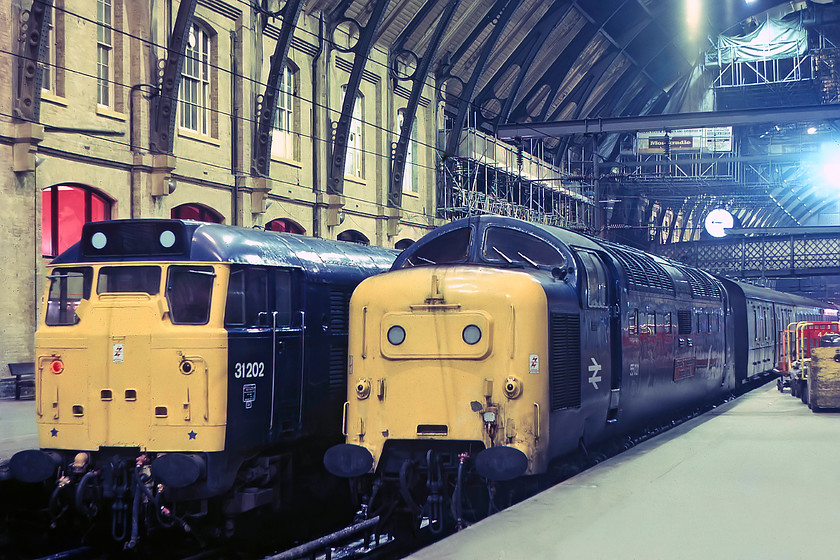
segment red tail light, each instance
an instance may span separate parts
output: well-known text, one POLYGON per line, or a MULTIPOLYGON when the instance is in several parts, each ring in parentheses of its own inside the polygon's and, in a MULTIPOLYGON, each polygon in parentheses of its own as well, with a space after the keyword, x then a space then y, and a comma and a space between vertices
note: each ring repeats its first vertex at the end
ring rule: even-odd
POLYGON ((55 374, 61 374, 64 370, 64 363, 59 359, 55 359, 57 360, 52 361, 50 365, 50 371, 55 374))

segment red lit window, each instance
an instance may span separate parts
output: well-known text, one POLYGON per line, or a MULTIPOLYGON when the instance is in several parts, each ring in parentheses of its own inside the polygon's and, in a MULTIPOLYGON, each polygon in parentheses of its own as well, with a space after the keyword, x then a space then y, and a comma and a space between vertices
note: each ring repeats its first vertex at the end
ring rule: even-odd
POLYGON ((84 186, 70 185, 54 185, 42 190, 42 256, 56 256, 70 247, 80 239, 83 224, 111 219, 111 201, 93 189, 84 186))
POLYGON ((273 220, 264 225, 267 231, 283 232, 297 234, 301 235, 305 234, 305 229, 297 223, 291 220, 282 218, 273 220))
POLYGON ((214 223, 223 223, 223 217, 216 211, 206 206, 198 204, 184 204, 171 209, 171 218, 176 219, 191 220, 214 223))

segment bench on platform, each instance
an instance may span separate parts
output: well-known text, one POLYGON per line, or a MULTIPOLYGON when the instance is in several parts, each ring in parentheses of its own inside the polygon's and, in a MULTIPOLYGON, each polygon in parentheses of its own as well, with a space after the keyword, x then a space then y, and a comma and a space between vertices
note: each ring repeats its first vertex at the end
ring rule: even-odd
POLYGON ((21 391, 23 387, 35 387, 34 362, 19 362, 17 363, 8 363, 8 367, 11 375, 15 378, 15 400, 21 400, 21 391))

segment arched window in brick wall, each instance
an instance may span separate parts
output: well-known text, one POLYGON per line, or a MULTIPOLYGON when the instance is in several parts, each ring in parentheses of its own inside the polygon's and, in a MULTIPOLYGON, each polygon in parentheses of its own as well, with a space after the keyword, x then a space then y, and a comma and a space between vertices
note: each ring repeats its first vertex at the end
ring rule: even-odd
POLYGON ((81 237, 82 226, 86 223, 111 219, 112 200, 99 191, 83 185, 65 184, 57 184, 42 190, 42 256, 55 257, 78 241, 81 237))
POLYGON ((299 224, 289 219, 283 218, 278 218, 265 224, 265 229, 268 231, 283 232, 297 234, 301 235, 305 234, 305 229, 299 224))
POLYGON ((337 240, 342 241, 346 241, 360 244, 365 245, 369 245, 370 243, 369 239, 365 235, 360 232, 356 230, 346 230, 337 235, 337 240))
POLYGON ((211 208, 197 203, 191 203, 178 206, 171 209, 171 218, 175 219, 192 220, 213 223, 223 223, 224 219, 223 216, 211 208))

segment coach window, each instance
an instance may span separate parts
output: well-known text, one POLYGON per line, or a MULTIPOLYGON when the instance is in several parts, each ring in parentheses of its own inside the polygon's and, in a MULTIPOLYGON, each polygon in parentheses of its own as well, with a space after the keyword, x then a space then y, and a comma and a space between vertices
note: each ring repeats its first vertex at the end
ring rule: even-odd
POLYGON ((425 243, 416 250, 403 264, 403 268, 428 265, 457 263, 464 262, 468 257, 472 234, 472 228, 466 227, 448 232, 425 243))
POLYGON ((171 320, 173 324, 206 324, 209 320, 213 285, 215 273, 211 266, 182 266, 169 266, 166 293, 170 311, 171 320))
POLYGON ((673 330, 672 326, 673 322, 672 317, 672 313, 667 311, 664 315, 662 327, 665 334, 671 334, 673 330))
POLYGON ((225 324, 229 326, 240 326, 244 327, 267 326, 268 322, 265 314, 268 310, 268 272, 264 269, 250 267, 232 269, 229 282, 225 316, 225 324))
POLYGON ((96 190, 80 185, 67 185, 61 184, 43 189, 41 194, 42 206, 42 256, 54 257, 67 249, 80 239, 83 223, 111 220, 112 201, 96 190))
POLYGON ((80 318, 74 313, 81 300, 90 298, 93 272, 91 267, 80 267, 76 268, 55 268, 47 278, 51 281, 46 309, 45 323, 50 326, 71 325, 78 323, 80 318))
POLYGON ((185 204, 172 208, 170 214, 173 219, 191 220, 212 223, 223 223, 223 216, 211 208, 200 204, 185 204))
POLYGON ((603 308, 607 306, 607 288, 606 273, 602 262, 596 255, 587 251, 580 251, 578 254, 583 264, 586 276, 586 282, 585 286, 586 292, 585 296, 588 307, 593 308, 603 308))
POLYGON ((491 227, 486 230, 482 254, 483 259, 490 262, 536 266, 541 265, 552 267, 563 267, 567 264, 565 259, 558 249, 545 241, 527 233, 507 228, 491 227))
POLYGON ((646 334, 655 335, 656 333, 656 315, 655 311, 650 311, 647 316, 647 323, 645 329, 646 334))

